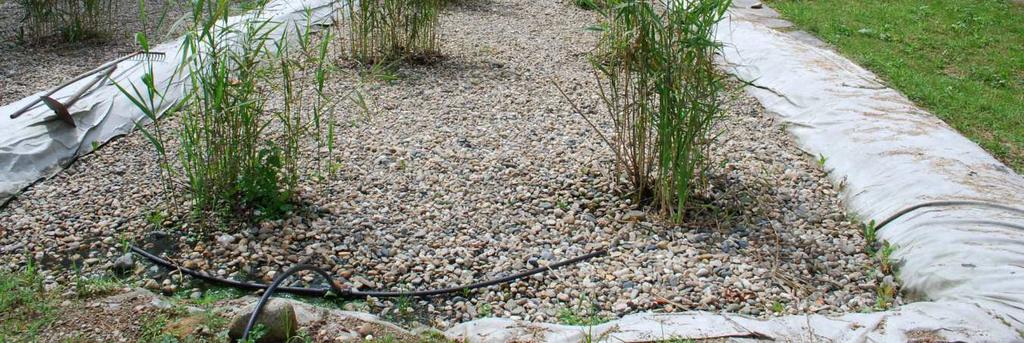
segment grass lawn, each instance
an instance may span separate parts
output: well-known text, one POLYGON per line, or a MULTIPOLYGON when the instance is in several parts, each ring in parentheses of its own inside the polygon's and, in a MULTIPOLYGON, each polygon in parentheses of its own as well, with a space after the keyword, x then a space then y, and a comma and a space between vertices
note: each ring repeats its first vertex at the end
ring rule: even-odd
POLYGON ((35 269, 30 267, 27 271, 16 273, 8 273, 0 272, 0 342, 17 341, 34 341, 41 329, 54 320, 57 306, 56 301, 43 288, 43 278, 37 273, 35 269))
POLYGON ((769 4, 802 29, 809 31, 838 48, 841 53, 874 72, 919 105, 927 109, 976 142, 1019 173, 1024 172, 1024 19, 1024 5, 1007 0, 769 0, 769 4))

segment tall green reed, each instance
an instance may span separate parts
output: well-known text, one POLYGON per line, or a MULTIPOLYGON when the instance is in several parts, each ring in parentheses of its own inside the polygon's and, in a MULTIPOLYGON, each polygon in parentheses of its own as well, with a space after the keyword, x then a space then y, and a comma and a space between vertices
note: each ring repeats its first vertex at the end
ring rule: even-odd
POLYGON ((437 52, 438 40, 439 13, 446 0, 361 0, 359 1, 347 1, 347 17, 350 21, 349 40, 349 51, 353 58, 365 63, 374 63, 382 61, 429 55, 437 52))
MULTIPOLYGON (((175 168, 166 168, 171 178, 183 177, 187 182, 188 199, 197 213, 213 212, 228 216, 247 213, 262 216, 277 217, 290 212, 298 183, 311 169, 303 165, 309 156, 318 168, 324 145, 329 155, 333 148, 333 105, 327 91, 326 39, 314 44, 310 21, 287 28, 281 24, 258 18, 260 10, 249 14, 254 19, 229 22, 230 0, 193 0, 192 26, 184 36, 177 73, 187 78, 189 86, 175 110, 178 124, 176 137, 179 143, 175 168), (314 81, 312 102, 307 101, 309 89, 304 83, 314 81), (293 50, 288 37, 296 37, 298 48, 293 50), (286 31, 282 38, 275 40, 275 32, 286 31), (272 104, 267 100, 273 97, 283 100, 272 104)), ((143 78, 144 90, 121 88, 122 93, 130 98, 159 129, 160 118, 150 99, 163 96, 146 82, 148 76, 143 78)), ((168 152, 162 138, 142 129, 164 160, 168 152)))
POLYGON ((20 32, 21 40, 26 41, 38 40, 56 34, 66 41, 79 41, 104 35, 108 32, 108 28, 113 22, 112 15, 115 11, 117 4, 116 0, 17 0, 24 12, 20 32))
POLYGON ((603 35, 592 61, 600 86, 600 95, 614 128, 611 144, 619 170, 632 184, 637 202, 650 200, 675 221, 683 220, 687 202, 704 183, 704 173, 707 162, 707 150, 711 142, 710 131, 721 110, 719 94, 723 87, 722 77, 714 65, 714 57, 721 45, 714 40, 714 27, 722 18, 731 0, 656 1, 644 0, 617 0, 604 10, 603 35))

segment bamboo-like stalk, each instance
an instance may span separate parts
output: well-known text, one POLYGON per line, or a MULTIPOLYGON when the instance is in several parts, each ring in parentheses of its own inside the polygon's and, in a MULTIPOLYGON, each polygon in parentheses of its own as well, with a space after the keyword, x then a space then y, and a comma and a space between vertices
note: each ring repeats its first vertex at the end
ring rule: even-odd
POLYGON ((600 84, 599 91, 613 126, 613 151, 617 157, 618 169, 632 184, 636 202, 650 200, 676 221, 683 220, 687 202, 695 190, 703 185, 707 151, 710 141, 709 132, 721 109, 718 96, 722 87, 721 78, 713 63, 714 53, 721 47, 714 41, 713 29, 730 4, 730 0, 703 0, 660 2, 648 0, 610 0, 602 10, 604 17, 604 34, 592 62, 600 84))
POLYGON ((31 41, 58 34, 66 41, 78 41, 107 34, 109 25, 113 22, 112 15, 115 11, 117 4, 117 0, 17 0, 24 12, 20 31, 22 40, 31 41))
MULTIPOLYGON (((326 88, 328 37, 314 46, 310 20, 287 29, 265 20, 250 20, 230 25, 228 19, 229 0, 196 0, 193 4, 193 26, 185 35, 178 71, 189 78, 189 88, 177 111, 179 124, 177 134, 180 145, 177 154, 180 174, 187 182, 187 197, 196 213, 214 212, 230 217, 243 213, 274 217, 288 213, 293 195, 304 173, 320 173, 320 148, 325 144, 333 151, 333 128, 326 127, 337 124, 326 88), (293 52, 286 39, 274 42, 270 34, 277 29, 294 31, 285 34, 298 36, 298 52, 293 52), (312 105, 308 105, 306 90, 299 82, 315 81, 315 97, 312 105), (282 101, 279 108, 271 108, 266 100, 278 91, 282 101), (311 144, 316 147, 310 155, 312 168, 305 168, 305 148, 311 144), (324 143, 325 127, 328 132, 324 143)), ((123 94, 127 96, 153 120, 159 123, 152 101, 159 91, 147 86, 147 95, 136 88, 131 92, 119 85, 123 94)), ((165 154, 158 127, 158 135, 146 134, 163 158, 165 154)))
POLYGON ((437 52, 439 12, 444 0, 361 0, 359 1, 347 1, 347 16, 350 20, 349 49, 351 56, 355 59, 369 64, 385 61, 432 54, 437 52))

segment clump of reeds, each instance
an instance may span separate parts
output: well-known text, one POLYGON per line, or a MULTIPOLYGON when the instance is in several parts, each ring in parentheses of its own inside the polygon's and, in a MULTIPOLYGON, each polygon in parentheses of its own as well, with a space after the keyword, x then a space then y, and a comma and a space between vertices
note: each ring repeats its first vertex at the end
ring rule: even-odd
POLYGON ((374 63, 382 61, 426 56, 437 53, 438 43, 439 12, 446 0, 361 0, 359 1, 347 1, 347 16, 350 21, 349 40, 349 51, 353 58, 365 63, 374 63))
MULTIPOLYGON (((178 73, 188 78, 189 87, 174 111, 178 116, 177 138, 180 143, 176 163, 163 163, 170 179, 183 176, 187 181, 188 197, 197 213, 212 212, 230 215, 247 213, 262 217, 277 217, 291 211, 295 189, 301 177, 321 172, 321 150, 333 151, 334 131, 333 104, 326 91, 328 38, 316 44, 311 38, 310 23, 282 29, 269 20, 253 19, 232 23, 228 20, 230 0, 195 0, 193 4, 192 26, 185 35, 178 73), (275 29, 294 30, 276 42, 271 35, 275 29), (298 36, 298 49, 294 50, 286 43, 289 36, 298 36), (272 107, 267 100, 276 95, 284 101, 272 107), (300 158, 314 144, 308 160, 300 158), (312 82, 314 87, 303 87, 300 82, 312 82), (302 165, 307 160, 313 161, 310 166, 302 165)), ((151 75, 143 79, 145 90, 120 88, 159 128, 159 105, 153 102, 166 92, 153 86, 151 75)), ((142 132, 154 143, 162 160, 168 160, 163 139, 142 127, 142 132)))
POLYGON ((682 220, 687 203, 694 191, 704 184, 707 150, 712 141, 711 128, 721 109, 719 94, 723 87, 722 77, 714 65, 714 56, 721 46, 714 39, 714 26, 720 21, 729 5, 731 0, 700 0, 661 2, 646 0, 618 0, 604 11, 603 36, 592 62, 598 76, 600 94, 614 127, 614 133, 609 141, 616 156, 619 169, 633 186, 637 201, 650 200, 676 221, 682 220))
POLYGON ((115 10, 116 1, 112 0, 18 0, 24 12, 22 23, 19 33, 22 41, 31 41, 57 34, 65 41, 79 41, 104 35, 112 23, 112 14, 115 10))
POLYGON ((604 0, 573 0, 573 4, 577 7, 586 10, 590 11, 602 9, 608 6, 608 1, 604 0))

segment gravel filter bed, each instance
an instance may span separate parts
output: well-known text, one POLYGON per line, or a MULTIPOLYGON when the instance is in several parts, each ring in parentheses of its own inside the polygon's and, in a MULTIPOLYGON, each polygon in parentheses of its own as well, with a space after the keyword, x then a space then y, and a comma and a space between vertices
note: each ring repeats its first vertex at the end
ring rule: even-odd
MULTIPOLYGON (((122 252, 121 239, 149 243, 147 249, 166 251, 177 263, 229 277, 270 280, 274 274, 308 257, 354 287, 369 289, 428 289, 466 284, 585 254, 617 242, 610 255, 506 285, 430 299, 397 300, 371 299, 350 305, 392 318, 408 317, 441 328, 487 315, 538 321, 566 321, 566 314, 606 319, 640 311, 729 311, 755 316, 802 313, 834 314, 869 310, 875 305, 876 263, 862 250, 865 244, 859 225, 847 218, 836 190, 814 159, 799 151, 781 126, 756 101, 739 91, 730 92, 729 110, 716 129, 724 133, 712 150, 712 185, 704 199, 705 211, 695 212, 686 225, 675 226, 641 210, 624 195, 625 185, 611 174, 613 159, 607 147, 555 88, 556 81, 599 127, 607 129, 586 57, 597 37, 584 29, 596 21, 594 14, 555 0, 489 0, 456 5, 443 12, 443 59, 430 65, 402 67, 397 82, 372 82, 366 90, 373 110, 369 120, 349 114, 334 158, 341 166, 338 176, 326 182, 305 182, 300 196, 307 205, 293 217, 244 227, 234 233, 184 234, 180 200, 166 199, 152 148, 141 135, 132 135, 109 144, 52 179, 38 183, 0 211, 0 261, 9 269, 36 258, 48 269, 78 261, 87 273, 103 273, 122 252), (153 211, 167 212, 161 229, 151 225, 153 211)), ((72 274, 55 270, 46 277, 52 283, 67 283, 72 274)), ((343 77, 333 85, 340 95, 357 85, 343 77)), ((161 280, 137 280, 138 284, 159 287, 161 280)), ((316 282, 309 274, 300 283, 316 282)))

